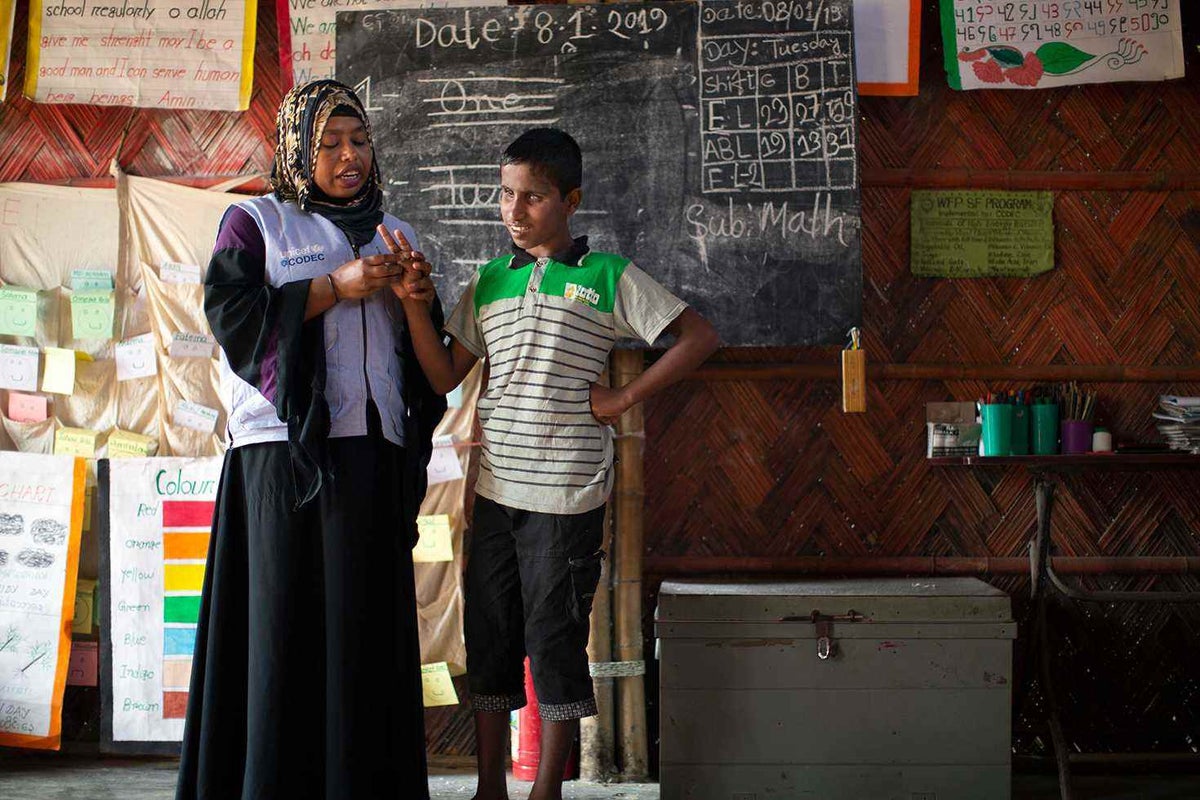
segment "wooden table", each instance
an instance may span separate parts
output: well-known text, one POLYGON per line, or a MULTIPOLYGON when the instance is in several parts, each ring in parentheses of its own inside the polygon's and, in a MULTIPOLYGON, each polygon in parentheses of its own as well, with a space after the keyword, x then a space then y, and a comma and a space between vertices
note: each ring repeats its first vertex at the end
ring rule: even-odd
POLYGON ((929 459, 931 465, 950 468, 1023 468, 1034 476, 1037 517, 1037 534, 1029 545, 1033 623, 1035 638, 1031 646, 1046 697, 1053 750, 1057 764, 1061 800, 1073 800, 1074 795, 1070 779, 1069 753, 1060 720, 1050 667, 1049 629, 1047 619, 1046 590, 1049 585, 1070 599, 1094 602, 1200 602, 1200 592, 1092 592, 1069 586, 1053 572, 1050 562, 1051 536, 1051 518, 1054 490, 1063 475, 1095 471, 1133 472, 1167 470, 1186 470, 1200 468, 1200 455, 1173 453, 1117 453, 1074 455, 1052 455, 936 457, 929 459))

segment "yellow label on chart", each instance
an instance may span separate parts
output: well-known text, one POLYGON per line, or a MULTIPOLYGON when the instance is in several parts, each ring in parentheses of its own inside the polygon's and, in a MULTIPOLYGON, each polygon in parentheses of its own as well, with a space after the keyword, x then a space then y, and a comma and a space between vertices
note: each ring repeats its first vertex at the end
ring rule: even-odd
POLYGON ((109 458, 124 458, 147 457, 153 455, 157 445, 157 441, 150 437, 118 429, 113 431, 109 436, 107 442, 107 454, 109 458))
POLYGON ((63 427, 56 431, 55 437, 54 454, 59 455, 66 455, 88 457, 95 457, 97 431, 78 428, 63 427))
POLYGON ((456 705, 458 701, 446 661, 421 665, 421 671, 424 707, 434 707, 456 705))
POLYGON ((449 516, 444 514, 419 516, 417 520, 419 535, 419 541, 413 549, 413 562, 420 563, 448 562, 453 560, 452 536, 449 516))

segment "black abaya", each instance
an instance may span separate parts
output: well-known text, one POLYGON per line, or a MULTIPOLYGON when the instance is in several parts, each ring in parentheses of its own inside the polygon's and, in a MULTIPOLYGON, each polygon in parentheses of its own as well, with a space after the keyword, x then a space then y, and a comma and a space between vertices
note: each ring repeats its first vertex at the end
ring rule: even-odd
POLYGON ((288 446, 281 442, 238 447, 227 452, 209 553, 176 800, 347 800, 428 798, 413 567, 400 481, 405 452, 377 435, 329 440, 331 480, 312 502, 296 512, 288 446))

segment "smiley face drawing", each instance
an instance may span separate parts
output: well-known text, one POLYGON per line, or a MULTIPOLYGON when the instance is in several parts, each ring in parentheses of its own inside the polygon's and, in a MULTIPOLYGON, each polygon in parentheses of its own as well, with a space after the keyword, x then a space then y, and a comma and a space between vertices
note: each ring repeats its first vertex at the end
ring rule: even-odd
POLYGON ((13 287, 0 288, 0 333, 21 336, 35 336, 38 310, 38 299, 36 290, 13 287))
POLYGON ((73 297, 71 303, 73 338, 78 339, 108 339, 112 337, 113 311, 111 293, 105 292, 80 292, 73 297))
POLYGON ((37 350, 33 348, 23 348, 4 346, 0 348, 0 387, 36 391, 37 385, 37 350))

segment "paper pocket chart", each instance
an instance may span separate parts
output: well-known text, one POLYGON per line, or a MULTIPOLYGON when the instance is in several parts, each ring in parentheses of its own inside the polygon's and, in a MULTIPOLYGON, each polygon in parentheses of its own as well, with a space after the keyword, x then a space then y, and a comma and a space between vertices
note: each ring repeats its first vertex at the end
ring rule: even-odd
POLYGON ((37 392, 39 361, 40 354, 38 348, 9 345, 0 345, 0 388, 37 392))

